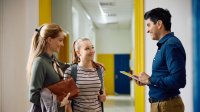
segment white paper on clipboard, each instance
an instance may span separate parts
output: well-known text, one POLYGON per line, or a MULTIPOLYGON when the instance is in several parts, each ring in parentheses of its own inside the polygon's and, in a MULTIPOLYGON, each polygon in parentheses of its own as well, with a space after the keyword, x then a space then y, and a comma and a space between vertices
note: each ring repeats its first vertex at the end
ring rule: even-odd
POLYGON ((120 71, 120 73, 121 73, 136 80, 138 81, 138 76, 130 74, 130 73, 124 71, 120 71))

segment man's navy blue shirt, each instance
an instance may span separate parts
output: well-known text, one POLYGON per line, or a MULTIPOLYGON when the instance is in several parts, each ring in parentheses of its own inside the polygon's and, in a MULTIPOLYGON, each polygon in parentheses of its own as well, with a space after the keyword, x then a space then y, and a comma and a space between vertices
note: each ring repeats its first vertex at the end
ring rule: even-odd
POLYGON ((179 89, 185 87, 186 83, 186 72, 185 68, 186 62, 186 56, 185 51, 180 40, 176 37, 175 37, 173 32, 169 33, 162 38, 161 38, 157 44, 158 48, 157 52, 153 60, 152 69, 152 74, 150 78, 151 85, 150 83, 149 88, 150 89, 149 94, 150 98, 158 99, 163 99, 174 96, 175 96, 181 93, 180 92, 179 89))

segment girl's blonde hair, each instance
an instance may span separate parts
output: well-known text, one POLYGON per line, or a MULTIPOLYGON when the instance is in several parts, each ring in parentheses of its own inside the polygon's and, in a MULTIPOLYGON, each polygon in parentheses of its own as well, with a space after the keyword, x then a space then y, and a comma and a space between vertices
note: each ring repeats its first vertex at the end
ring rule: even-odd
MULTIPOLYGON (((76 52, 81 48, 80 42, 86 41, 90 41, 91 42, 89 38, 80 38, 76 40, 76 42, 75 40, 73 44, 72 57, 72 63, 74 64, 78 64, 80 62, 80 58, 78 56, 76 52)), ((92 63, 94 68, 103 67, 104 71, 105 70, 104 66, 102 64, 95 62, 92 60, 92 63)))
POLYGON ((27 75, 28 81, 30 80, 31 76, 31 71, 32 65, 34 58, 40 55, 45 52, 47 44, 47 42, 46 41, 48 37, 54 38, 58 37, 60 32, 63 32, 62 28, 59 25, 51 23, 52 24, 45 24, 41 25, 38 29, 35 30, 36 32, 33 36, 32 38, 31 45, 30 49, 29 54, 27 65, 27 75))

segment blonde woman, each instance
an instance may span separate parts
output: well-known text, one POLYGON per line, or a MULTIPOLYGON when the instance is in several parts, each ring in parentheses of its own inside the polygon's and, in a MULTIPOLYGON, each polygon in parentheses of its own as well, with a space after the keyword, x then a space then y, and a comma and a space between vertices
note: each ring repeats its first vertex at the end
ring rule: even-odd
POLYGON ((103 86, 103 79, 104 67, 100 64, 97 63, 93 61, 95 52, 94 47, 90 40, 87 38, 81 38, 77 40, 76 40, 73 45, 73 54, 72 59, 74 64, 65 71, 65 75, 71 75, 75 80, 78 87, 80 91, 80 95, 74 99, 72 101, 72 106, 73 112, 103 112, 102 105, 102 101, 103 103, 106 99, 106 96, 105 91, 102 86, 103 86), (74 65, 76 65, 76 78, 74 78, 73 73, 72 73, 74 69, 73 68, 74 65), (101 74, 99 75, 98 69, 99 70, 101 71, 101 74), (101 90, 103 91, 101 95, 100 93, 100 89, 101 90))
POLYGON ((62 102, 60 103, 55 102, 55 98, 49 101, 50 100, 45 97, 51 98, 51 92, 49 95, 49 90, 45 89, 46 86, 53 84, 61 80, 63 76, 62 72, 59 68, 55 68, 53 65, 56 59, 54 55, 53 54, 54 52, 58 53, 63 45, 64 33, 60 26, 55 24, 45 24, 36 29, 36 32, 32 38, 32 41, 28 60, 27 67, 27 71, 29 83, 29 90, 30 102, 33 104, 31 112, 36 112, 51 111, 65 112, 65 108, 64 107, 68 102, 68 96, 64 98, 62 102), (44 101, 48 100, 48 102, 44 101), (56 109, 55 107, 56 104, 56 109), (49 106, 51 107, 46 107, 49 106))

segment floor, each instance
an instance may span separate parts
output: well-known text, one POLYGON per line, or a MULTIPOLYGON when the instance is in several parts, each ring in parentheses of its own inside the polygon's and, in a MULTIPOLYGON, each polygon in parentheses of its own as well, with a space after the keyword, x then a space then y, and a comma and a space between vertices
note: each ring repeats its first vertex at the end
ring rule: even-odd
POLYGON ((107 96, 107 99, 105 103, 104 104, 104 112, 134 112, 134 103, 133 99, 129 96, 107 96))

